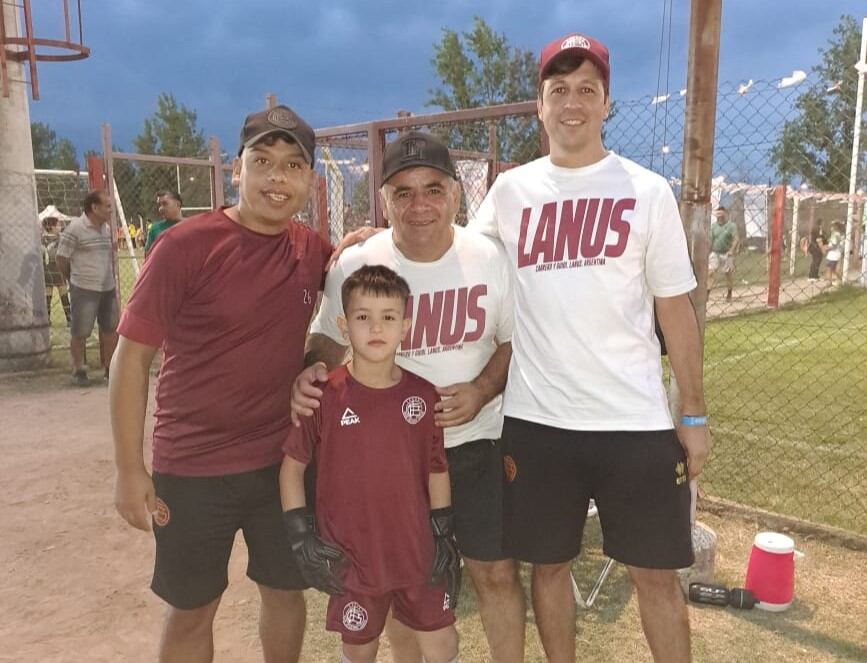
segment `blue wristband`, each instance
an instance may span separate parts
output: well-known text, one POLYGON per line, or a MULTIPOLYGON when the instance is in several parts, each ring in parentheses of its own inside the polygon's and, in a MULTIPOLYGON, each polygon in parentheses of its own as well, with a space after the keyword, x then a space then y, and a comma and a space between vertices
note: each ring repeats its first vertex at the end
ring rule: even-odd
POLYGON ((687 415, 681 417, 680 423, 684 426, 707 426, 707 416, 685 416, 687 415))

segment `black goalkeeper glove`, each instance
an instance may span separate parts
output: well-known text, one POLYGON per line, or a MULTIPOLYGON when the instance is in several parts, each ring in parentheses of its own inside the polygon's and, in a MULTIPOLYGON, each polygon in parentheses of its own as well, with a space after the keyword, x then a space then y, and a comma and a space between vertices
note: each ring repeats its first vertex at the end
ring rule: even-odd
POLYGON ((283 512, 283 522, 290 546, 304 580, 314 588, 331 595, 338 595, 344 592, 341 570, 345 560, 343 552, 334 546, 325 542, 316 534, 314 516, 307 506, 283 512))
POLYGON ((461 587, 461 561, 454 535, 454 519, 453 508, 449 507, 431 510, 430 515, 430 522, 434 539, 434 557, 430 580, 431 584, 439 584, 445 582, 450 607, 453 611, 457 607, 458 597, 461 587))

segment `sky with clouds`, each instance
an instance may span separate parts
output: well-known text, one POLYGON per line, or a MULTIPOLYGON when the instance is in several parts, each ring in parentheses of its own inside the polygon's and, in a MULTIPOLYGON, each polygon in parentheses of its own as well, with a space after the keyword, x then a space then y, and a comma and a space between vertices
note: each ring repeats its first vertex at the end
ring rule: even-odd
MULTIPOLYGON (((206 136, 216 135, 226 150, 234 150, 239 128, 245 114, 263 107, 267 93, 274 93, 317 128, 391 117, 401 108, 419 114, 433 111, 425 106, 429 90, 438 84, 430 61, 444 27, 460 32, 471 29, 474 15, 480 16, 514 46, 538 53, 544 43, 572 31, 586 32, 607 44, 612 58, 612 98, 625 100, 657 95, 664 0, 602 0, 531 2, 524 0, 443 0, 439 2, 336 0, 299 1, 289 0, 82 0, 84 39, 92 54, 86 61, 39 64, 40 100, 31 103, 31 120, 48 123, 60 136, 70 138, 79 150, 100 149, 100 124, 111 123, 114 143, 126 151, 155 107, 158 94, 166 91, 198 114, 198 124, 206 136)), ((864 0, 724 0, 723 7, 719 82, 778 79, 815 65, 841 15, 850 13, 859 23, 867 10, 864 0)), ((686 82, 689 0, 672 0, 669 90, 678 91, 686 82)), ((35 30, 38 36, 57 38, 61 29, 60 0, 36 3, 35 30)))

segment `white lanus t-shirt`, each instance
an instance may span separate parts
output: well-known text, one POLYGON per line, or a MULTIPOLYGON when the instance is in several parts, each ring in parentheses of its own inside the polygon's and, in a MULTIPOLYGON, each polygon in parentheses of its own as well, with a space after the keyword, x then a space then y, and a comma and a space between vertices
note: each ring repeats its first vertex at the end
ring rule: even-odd
POLYGON ((545 157, 499 175, 469 227, 502 239, 515 275, 515 323, 512 358, 504 400, 504 415, 566 429, 579 430, 661 430, 673 427, 661 375, 660 349, 653 326, 653 296, 668 297, 690 292, 696 285, 677 204, 665 179, 611 152, 599 162, 582 168, 560 168, 545 157))
MULTIPOLYGON (((412 324, 398 351, 396 363, 439 387, 474 380, 486 365, 499 344, 510 341, 512 336, 512 294, 509 269, 505 253, 499 242, 455 226, 453 244, 439 260, 432 262, 415 262, 406 258, 395 246, 390 229, 344 251, 327 276, 321 307, 311 326, 310 332, 324 334, 342 345, 348 344, 336 324, 337 316, 343 316, 341 286, 346 278, 365 264, 388 266, 409 282, 411 294, 408 309, 412 324)), ((474 420, 459 426, 444 429, 446 448, 479 439, 497 439, 501 436, 503 417, 501 410, 502 396, 498 395, 484 406, 474 420)))

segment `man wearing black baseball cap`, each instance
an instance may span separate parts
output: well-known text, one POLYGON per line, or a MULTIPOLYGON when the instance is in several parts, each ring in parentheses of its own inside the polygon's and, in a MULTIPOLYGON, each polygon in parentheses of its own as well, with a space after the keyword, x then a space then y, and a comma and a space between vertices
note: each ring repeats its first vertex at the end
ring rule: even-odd
MULTIPOLYGON (((301 373, 293 390, 293 410, 302 416, 311 414, 322 392, 311 383, 327 378, 327 370, 342 362, 349 343, 336 324, 342 313, 341 287, 345 279, 364 264, 381 264, 395 270, 409 283, 411 296, 407 306, 412 325, 398 352, 397 364, 437 385, 441 398, 434 421, 444 428, 458 546, 478 596, 478 606, 494 661, 509 663, 523 660, 525 608, 515 565, 502 551, 502 463, 498 444, 502 426, 499 404, 511 353, 512 315, 511 283, 502 246, 497 242, 453 224, 460 205, 461 190, 448 148, 439 138, 425 132, 405 132, 387 146, 383 154, 381 200, 391 228, 345 251, 328 274, 321 307, 311 327, 306 359, 312 366, 301 373)), ((395 660, 408 661, 422 658, 397 624, 387 627, 395 660)))
POLYGON ((504 519, 506 553, 532 564, 533 604, 539 634, 549 661, 575 661, 575 608, 569 576, 571 560, 579 553, 589 500, 594 497, 602 525, 605 554, 626 565, 636 589, 645 634, 656 662, 683 663, 690 659, 688 615, 675 570, 692 564, 689 480, 699 475, 710 448, 701 375, 701 346, 695 314, 688 294, 696 285, 676 201, 665 179, 605 149, 601 130, 610 108, 610 63, 608 49, 593 37, 573 32, 544 46, 539 63, 538 115, 549 137, 551 154, 499 175, 471 225, 503 241, 516 279, 514 353, 505 392, 503 440, 506 472, 504 519), (662 381, 660 349, 654 330, 654 302, 680 392, 680 410, 671 415, 662 381))
POLYGON ((313 129, 288 107, 279 106, 249 115, 242 128, 239 151, 233 165, 233 181, 240 191, 237 205, 194 216, 166 230, 150 252, 119 324, 120 342, 111 368, 110 396, 117 469, 116 508, 133 527, 155 531, 156 557, 152 590, 170 605, 159 652, 161 661, 203 661, 213 657, 213 621, 227 581, 227 567, 237 530, 243 530, 249 554, 247 575, 258 584, 261 596, 260 631, 265 661, 297 661, 305 626, 304 583, 286 541, 277 479, 283 444, 291 423, 285 400, 302 365, 305 334, 332 249, 318 234, 291 219, 308 203, 315 143, 313 129), (164 354, 157 386, 153 449, 153 476, 144 467, 143 445, 150 365, 160 346, 164 354))

